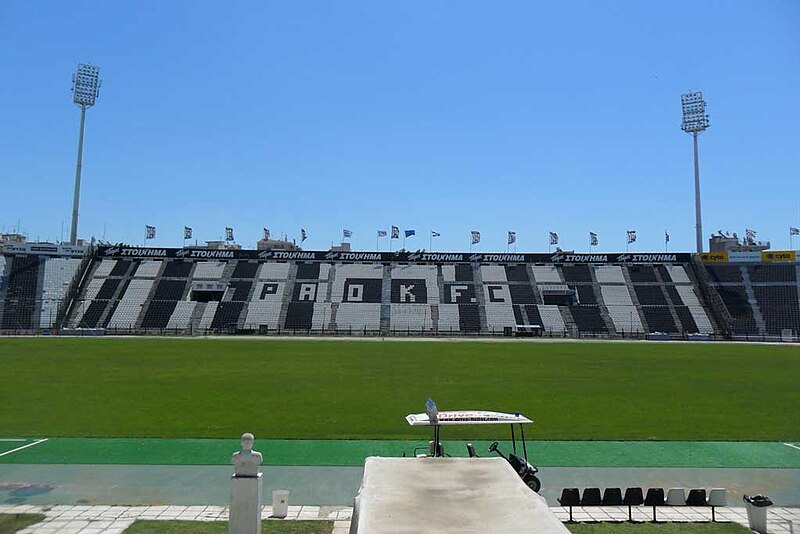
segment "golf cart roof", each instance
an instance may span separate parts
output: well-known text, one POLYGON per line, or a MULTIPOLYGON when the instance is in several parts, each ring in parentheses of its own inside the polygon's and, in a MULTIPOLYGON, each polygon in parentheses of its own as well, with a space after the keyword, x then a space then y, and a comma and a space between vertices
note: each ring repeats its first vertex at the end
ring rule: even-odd
MULTIPOLYGON (((458 411, 438 411, 438 425, 443 426, 463 425, 504 424, 524 424, 533 423, 533 421, 518 413, 512 414, 490 411, 468 410, 462 410, 458 411)), ((436 423, 432 423, 427 413, 420 413, 418 414, 410 414, 406 416, 407 423, 412 426, 435 426, 436 423)))

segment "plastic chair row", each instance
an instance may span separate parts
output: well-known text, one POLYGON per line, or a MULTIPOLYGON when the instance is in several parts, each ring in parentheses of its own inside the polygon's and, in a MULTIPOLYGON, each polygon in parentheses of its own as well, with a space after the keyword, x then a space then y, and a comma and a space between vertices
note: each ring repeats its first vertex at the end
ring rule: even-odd
POLYGON ((601 493, 600 488, 592 487, 584 489, 582 497, 578 488, 564 488, 558 501, 563 507, 569 507, 570 517, 569 521, 573 523, 572 507, 577 506, 585 507, 600 506, 617 506, 628 505, 629 521, 632 521, 632 506, 653 506, 653 521, 657 522, 656 508, 660 506, 692 506, 699 507, 710 506, 712 513, 712 521, 715 521, 715 507, 726 505, 726 490, 722 488, 714 488, 707 494, 705 489, 691 489, 687 496, 684 488, 670 488, 665 496, 664 488, 649 488, 645 496, 641 487, 631 487, 626 489, 623 497, 621 488, 607 488, 601 493))

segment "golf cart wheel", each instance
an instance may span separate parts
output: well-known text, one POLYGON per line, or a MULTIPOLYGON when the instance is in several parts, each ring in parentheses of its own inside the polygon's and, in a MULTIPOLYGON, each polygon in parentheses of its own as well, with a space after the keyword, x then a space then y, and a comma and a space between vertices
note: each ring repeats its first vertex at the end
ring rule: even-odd
POLYGON ((541 490, 541 482, 535 475, 530 475, 523 480, 528 487, 533 491, 537 493, 541 490))

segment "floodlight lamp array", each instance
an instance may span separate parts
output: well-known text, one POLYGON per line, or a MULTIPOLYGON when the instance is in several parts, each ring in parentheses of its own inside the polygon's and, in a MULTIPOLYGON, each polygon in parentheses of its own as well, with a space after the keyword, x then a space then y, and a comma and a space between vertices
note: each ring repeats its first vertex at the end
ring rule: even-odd
POLYGON ((78 105, 85 107, 89 107, 94 105, 102 82, 99 77, 99 67, 88 64, 79 64, 76 72, 73 76, 73 102, 78 105))
POLYGON ((681 129, 688 133, 698 133, 703 131, 709 127, 709 118, 705 111, 706 104, 704 100, 701 92, 692 92, 681 95, 682 113, 683 116, 681 125, 681 129))

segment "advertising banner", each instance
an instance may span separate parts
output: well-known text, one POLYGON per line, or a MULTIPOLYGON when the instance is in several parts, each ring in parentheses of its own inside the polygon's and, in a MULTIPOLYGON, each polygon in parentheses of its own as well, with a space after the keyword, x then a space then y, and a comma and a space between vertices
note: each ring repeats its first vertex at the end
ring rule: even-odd
POLYGON ((81 257, 87 254, 87 248, 68 245, 62 245, 42 243, 10 243, 3 246, 3 253, 8 254, 32 254, 61 256, 74 257, 81 257))
POLYGON ((222 259, 244 259, 290 261, 331 261, 366 262, 449 263, 529 263, 554 264, 625 263, 685 263, 690 261, 691 254, 685 253, 540 253, 535 254, 501 253, 444 253, 422 252, 351 252, 329 251, 287 251, 227 250, 187 248, 160 248, 117 246, 102 246, 97 249, 98 257, 131 258, 222 259))
POLYGON ((762 262, 762 255, 760 251, 747 252, 743 252, 729 251, 728 254, 730 262, 762 262))
POLYGON ((707 253, 701 253, 699 256, 701 260, 705 263, 726 263, 730 261, 728 252, 711 252, 707 253))
POLYGON ((761 261, 766 262, 796 262, 797 258, 796 251, 761 251, 761 261))

